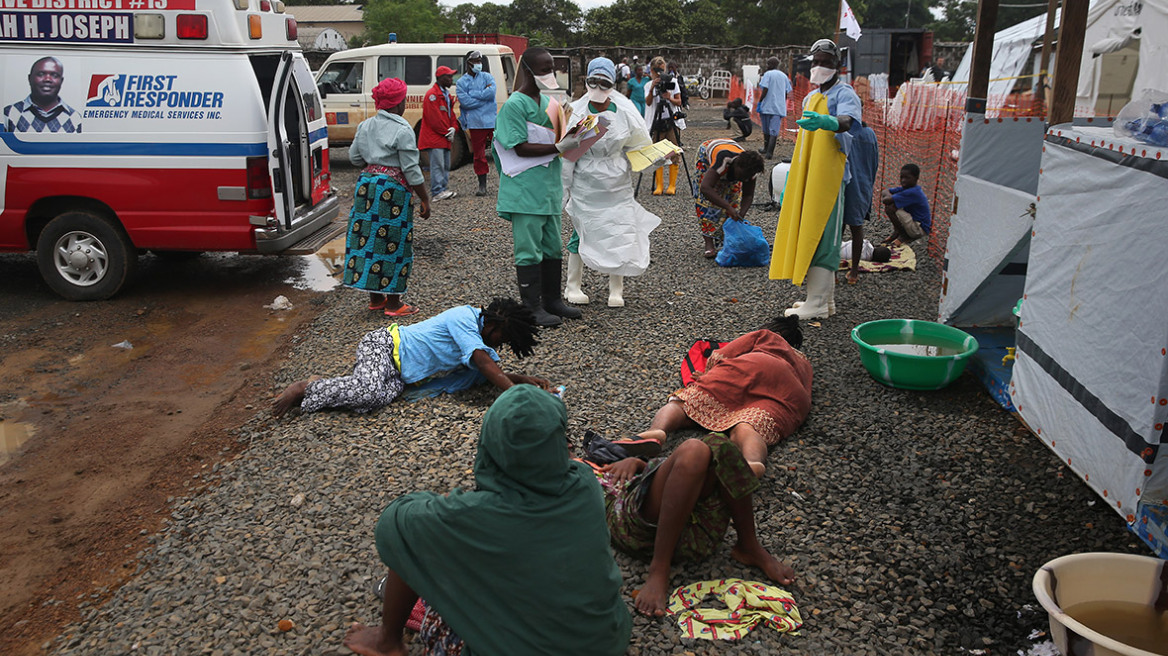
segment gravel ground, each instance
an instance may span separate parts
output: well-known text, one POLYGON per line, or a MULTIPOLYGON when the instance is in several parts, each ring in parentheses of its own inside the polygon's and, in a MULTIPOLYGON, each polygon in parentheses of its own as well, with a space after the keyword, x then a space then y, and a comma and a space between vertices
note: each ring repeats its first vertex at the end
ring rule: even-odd
MULTIPOLYGON (((838 315, 806 326, 805 351, 815 367, 812 415, 795 435, 773 449, 755 510, 763 543, 798 571, 792 591, 806 622, 799 636, 781 636, 764 627, 737 643, 682 640, 673 621, 635 618, 631 654, 907 654, 1016 653, 1032 646, 1031 631, 1045 628, 1045 615, 1035 610, 1029 582, 1034 571, 1052 557, 1082 551, 1145 552, 1120 519, 1050 453, 993 402, 969 373, 943 392, 915 393, 883 387, 864 373, 848 334, 854 324, 884 317, 935 318, 938 295, 937 266, 918 245, 919 272, 867 275, 859 285, 837 287, 838 315)), ((370 588, 382 573, 371 535, 380 510, 400 493, 471 486, 477 430, 495 392, 482 389, 412 403, 401 401, 368 416, 333 411, 275 421, 263 410, 237 432, 246 452, 205 475, 215 484, 198 496, 174 499, 172 519, 141 556, 139 573, 110 600, 46 647, 62 654, 344 654, 341 639, 350 621, 376 622, 379 608, 370 588), (290 632, 277 630, 282 618, 296 624, 290 632)), ((535 356, 521 362, 505 357, 504 366, 566 384, 570 435, 578 441, 587 427, 613 438, 642 429, 678 382, 679 357, 696 337, 730 338, 755 328, 803 295, 787 282, 770 282, 762 269, 721 269, 704 258, 688 196, 654 197, 642 191, 642 202, 664 220, 653 236, 653 262, 646 274, 626 282, 625 309, 605 308, 606 281, 596 273, 585 277, 593 301, 580 320, 546 332, 535 356)), ((408 300, 423 307, 417 321, 459 303, 485 304, 494 295, 516 295, 508 225, 494 213, 494 198, 473 198, 474 176, 468 167, 453 173, 457 199, 436 204, 433 218, 417 221, 416 258, 408 300)), ((384 321, 365 310, 365 295, 340 289, 315 298, 320 317, 300 336, 269 393, 311 373, 347 373, 358 338, 384 321)), ((725 577, 761 577, 729 558, 732 535, 714 559, 675 567, 675 584, 725 577)), ((726 135, 713 107, 692 111, 694 125, 684 134, 690 165, 700 139, 726 135)), ((641 584, 647 564, 618 553, 627 597, 641 584)), ((332 155, 336 183, 349 195, 356 175, 340 149, 332 155)), ((752 213, 751 218, 773 235, 777 213, 752 213)), ((266 404, 267 391, 237 403, 266 404)), ((887 233, 880 222, 869 225, 879 238, 887 233)), ((86 605, 85 598, 52 602, 86 605)))

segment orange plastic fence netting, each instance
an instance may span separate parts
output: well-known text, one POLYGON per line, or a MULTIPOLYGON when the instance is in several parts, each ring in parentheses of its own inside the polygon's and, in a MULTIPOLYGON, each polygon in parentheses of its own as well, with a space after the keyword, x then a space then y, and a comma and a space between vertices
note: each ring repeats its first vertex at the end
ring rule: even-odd
MULTIPOLYGON (((873 218, 881 216, 880 194, 883 189, 898 186, 900 169, 907 163, 916 163, 921 171, 919 182, 930 202, 933 224, 928 240, 928 252, 935 267, 940 267, 945 251, 950 225, 964 116, 965 88, 941 84, 902 84, 894 98, 873 100, 869 94, 868 81, 862 77, 854 84, 863 102, 863 119, 876 133, 880 151, 880 163, 874 187, 873 218)), ((803 100, 812 88, 805 76, 796 76, 793 82, 794 90, 788 97, 788 116, 784 122, 782 137, 793 142, 798 132, 794 121, 800 116, 803 100)), ((990 99, 997 117, 1039 116, 1042 108, 1030 98, 1012 96, 1004 99, 990 99)), ((738 78, 733 78, 730 98, 750 99, 752 89, 746 89, 738 78)), ((762 122, 754 112, 755 122, 762 122)))

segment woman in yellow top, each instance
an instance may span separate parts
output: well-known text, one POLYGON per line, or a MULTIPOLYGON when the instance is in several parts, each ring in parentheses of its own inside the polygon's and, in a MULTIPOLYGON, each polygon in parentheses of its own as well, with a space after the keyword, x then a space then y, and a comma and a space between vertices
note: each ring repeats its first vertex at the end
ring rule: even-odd
POLYGON ((731 139, 710 139, 699 146, 695 167, 695 175, 700 180, 699 192, 695 198, 696 211, 705 247, 705 258, 713 258, 718 254, 713 237, 726 219, 742 220, 752 205, 755 187, 755 177, 764 170, 765 164, 762 155, 752 150, 744 150, 740 144, 731 139))

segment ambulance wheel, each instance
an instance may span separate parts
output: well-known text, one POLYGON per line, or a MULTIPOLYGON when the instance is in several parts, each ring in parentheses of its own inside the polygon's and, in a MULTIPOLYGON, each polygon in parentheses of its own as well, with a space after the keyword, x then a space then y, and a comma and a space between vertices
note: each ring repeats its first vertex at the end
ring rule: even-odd
POLYGON ((137 261, 137 253, 132 243, 121 227, 111 220, 83 211, 62 213, 52 220, 40 234, 37 243, 37 256, 40 272, 47 284, 62 297, 74 301, 88 301, 108 299, 118 292, 131 275, 137 261))

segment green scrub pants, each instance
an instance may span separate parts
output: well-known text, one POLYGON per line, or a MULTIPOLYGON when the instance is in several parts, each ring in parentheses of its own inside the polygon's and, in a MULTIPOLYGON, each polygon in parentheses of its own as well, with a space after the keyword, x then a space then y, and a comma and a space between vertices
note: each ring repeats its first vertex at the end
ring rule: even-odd
POLYGON ((546 259, 563 260, 563 244, 561 234, 561 215, 543 215, 509 212, 500 212, 500 216, 512 224, 515 266, 527 266, 537 264, 546 259))
POLYGON ((844 202, 843 187, 842 184, 836 202, 809 266, 824 268, 833 272, 838 271, 840 259, 840 249, 844 202))

